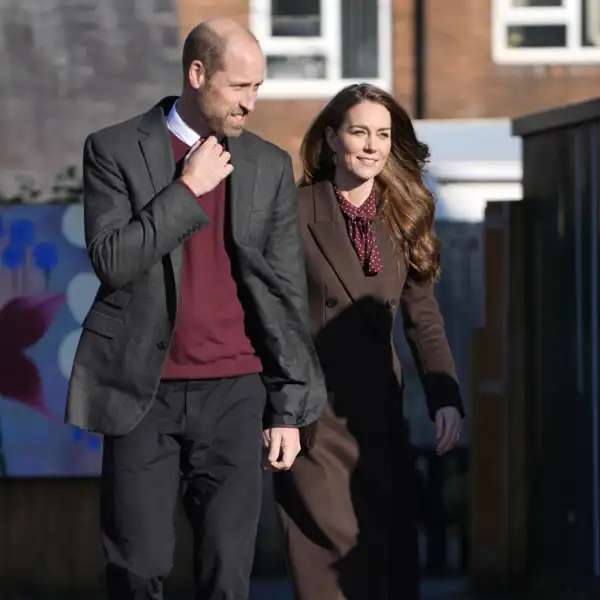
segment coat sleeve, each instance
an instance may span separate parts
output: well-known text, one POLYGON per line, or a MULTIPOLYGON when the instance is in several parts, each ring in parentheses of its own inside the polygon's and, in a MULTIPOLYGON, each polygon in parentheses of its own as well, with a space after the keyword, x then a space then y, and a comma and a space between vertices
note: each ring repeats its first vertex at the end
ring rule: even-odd
POLYGON ((324 410, 327 400, 324 379, 310 335, 307 285, 304 254, 300 230, 298 200, 290 157, 286 154, 280 183, 264 252, 264 257, 277 282, 277 288, 273 291, 277 310, 270 316, 274 319, 273 326, 279 328, 287 344, 274 358, 280 376, 274 376, 267 371, 262 375, 268 391, 269 403, 265 422, 266 426, 303 427, 317 420, 324 410))
POLYGON ((444 407, 453 406, 464 416, 464 409, 454 362, 445 331, 443 318, 434 295, 434 282, 418 283, 408 276, 404 286, 400 304, 405 334, 413 356, 425 393, 430 416, 433 420, 437 410, 444 407))
POLYGON ((93 269, 100 281, 114 288, 121 287, 160 261, 162 257, 172 251, 193 233, 208 224, 209 220, 188 188, 182 184, 174 182, 159 193, 137 214, 133 214, 125 180, 119 167, 93 133, 85 142, 83 162, 85 232, 87 247, 93 269))

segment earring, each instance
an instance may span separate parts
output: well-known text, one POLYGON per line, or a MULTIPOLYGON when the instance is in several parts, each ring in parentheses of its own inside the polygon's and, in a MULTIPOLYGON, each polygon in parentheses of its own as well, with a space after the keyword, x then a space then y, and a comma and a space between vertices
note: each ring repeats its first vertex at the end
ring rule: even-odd
POLYGON ((336 152, 334 151, 332 151, 332 160, 333 164, 337 166, 338 162, 338 157, 336 152))

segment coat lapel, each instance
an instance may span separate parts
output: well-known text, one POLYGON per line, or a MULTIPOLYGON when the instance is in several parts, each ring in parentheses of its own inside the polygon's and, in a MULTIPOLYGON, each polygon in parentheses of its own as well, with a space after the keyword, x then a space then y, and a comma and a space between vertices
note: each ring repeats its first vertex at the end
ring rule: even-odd
MULTIPOLYGON (((140 133, 139 145, 155 194, 157 194, 173 181, 175 170, 175 164, 170 135, 165 118, 177 97, 170 97, 165 99, 151 109, 143 118, 138 129, 140 133)), ((177 293, 179 295, 182 265, 182 248, 180 244, 170 255, 177 293)))
POLYGON ((366 277, 349 236, 344 218, 339 208, 332 185, 328 182, 320 182, 313 187, 314 221, 307 224, 317 244, 352 300, 360 305, 365 316, 376 327, 386 326, 379 313, 368 309, 359 301, 368 297, 377 299, 395 312, 401 289, 401 267, 393 243, 383 222, 377 219, 375 225, 377 243, 384 268, 382 272, 372 277, 366 277), (388 300, 394 300, 397 304, 388 304, 388 300))
POLYGON ((234 241, 239 245, 244 245, 248 235, 252 202, 257 174, 257 167, 255 159, 245 148, 242 136, 238 138, 228 138, 228 149, 231 155, 231 163, 234 168, 228 181, 232 231, 234 241))
POLYGON ((398 258, 386 227, 380 219, 375 222, 376 238, 384 269, 380 274, 372 277, 366 277, 348 233, 345 220, 339 208, 332 185, 328 182, 320 182, 314 186, 313 194, 314 212, 314 221, 309 223, 309 227, 318 245, 351 298, 354 302, 366 295, 377 296, 385 300, 392 298, 397 294, 399 283, 398 258))
POLYGON ((376 238, 384 270, 377 277, 377 290, 378 294, 382 299, 398 301, 402 284, 406 275, 403 257, 397 251, 383 220, 379 219, 375 224, 376 238))
POLYGON ((329 263, 352 300, 356 301, 367 293, 365 277, 348 233, 345 221, 338 206, 333 187, 329 182, 324 181, 316 184, 313 189, 314 221, 309 223, 309 227, 321 251, 329 263))

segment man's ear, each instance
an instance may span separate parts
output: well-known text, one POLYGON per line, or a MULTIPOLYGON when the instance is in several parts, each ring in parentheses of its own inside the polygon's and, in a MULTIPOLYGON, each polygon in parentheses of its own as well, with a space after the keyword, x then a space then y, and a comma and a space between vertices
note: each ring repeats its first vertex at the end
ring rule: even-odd
POLYGON ((188 72, 188 83, 191 88, 196 90, 200 89, 205 86, 206 80, 206 72, 202 62, 199 60, 195 60, 190 63, 190 66, 188 72))

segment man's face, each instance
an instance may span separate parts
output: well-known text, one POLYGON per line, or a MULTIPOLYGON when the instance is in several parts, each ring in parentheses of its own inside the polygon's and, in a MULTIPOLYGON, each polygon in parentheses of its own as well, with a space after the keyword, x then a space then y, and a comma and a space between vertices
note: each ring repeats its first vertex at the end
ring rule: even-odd
POLYGON ((217 134, 223 134, 230 137, 237 137, 242 133, 247 117, 254 109, 258 91, 264 79, 265 73, 265 64, 262 52, 256 43, 251 40, 233 38, 228 42, 223 58, 223 70, 217 71, 198 91, 200 104, 204 119, 212 130, 217 134))

